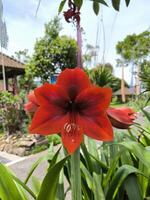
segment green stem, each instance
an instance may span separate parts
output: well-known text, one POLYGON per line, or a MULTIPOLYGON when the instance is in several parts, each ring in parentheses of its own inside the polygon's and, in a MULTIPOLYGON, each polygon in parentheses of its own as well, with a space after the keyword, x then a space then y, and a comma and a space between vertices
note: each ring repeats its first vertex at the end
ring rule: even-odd
POLYGON ((71 156, 71 182, 72 196, 72 200, 80 200, 82 199, 81 195, 82 197, 81 192, 81 179, 80 164, 80 148, 78 148, 71 156))

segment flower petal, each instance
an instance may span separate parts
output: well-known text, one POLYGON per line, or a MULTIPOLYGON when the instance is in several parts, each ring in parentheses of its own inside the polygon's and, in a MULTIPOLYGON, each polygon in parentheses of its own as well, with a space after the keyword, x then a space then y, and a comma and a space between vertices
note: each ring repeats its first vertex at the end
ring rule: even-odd
POLYGON ((82 125, 84 131, 86 135, 94 139, 104 141, 112 141, 113 139, 113 131, 112 126, 106 114, 102 114, 97 117, 93 118, 91 117, 81 117, 80 115, 80 122, 82 125))
POLYGON ((27 102, 29 103, 24 104, 24 109, 26 112, 33 113, 37 110, 38 106, 38 105, 31 102, 27 102))
POLYGON ((92 87, 87 89, 83 91, 77 96, 76 101, 77 104, 79 108, 79 112, 81 115, 90 116, 94 116, 99 115, 105 111, 108 107, 110 103, 112 94, 112 89, 110 88, 106 88, 94 87, 94 86, 92 87))
POLYGON ((77 115, 75 121, 73 121, 70 118, 68 122, 64 124, 61 134, 62 134, 62 140, 63 144, 67 150, 69 154, 72 154, 80 145, 83 139, 83 129, 79 126, 78 119, 78 118, 77 115))
POLYGON ((135 122, 133 122, 136 118, 135 113, 132 109, 124 107, 120 108, 108 108, 107 111, 108 116, 113 126, 117 128, 124 129, 128 129, 130 125, 131 125, 135 122))
POLYGON ((35 93, 38 103, 42 106, 46 107, 50 105, 53 105, 64 108, 66 103, 69 99, 69 98, 67 94, 64 89, 60 86, 54 85, 47 83, 44 84, 44 85, 35 89, 35 93))
POLYGON ((29 101, 33 103, 33 104, 37 104, 38 105, 37 99, 36 99, 34 91, 31 91, 28 95, 27 97, 29 101))
POLYGON ((62 110, 63 109, 57 109, 59 108, 54 106, 50 106, 46 108, 48 109, 42 108, 44 107, 39 107, 34 116, 32 120, 31 126, 29 127, 29 131, 32 133, 40 134, 45 135, 56 133, 60 133, 63 126, 68 120, 68 115, 63 113, 62 110))
POLYGON ((56 85, 57 84, 63 86, 66 90, 69 95, 69 96, 71 99, 71 100, 75 99, 76 96, 83 90, 91 86, 91 85, 90 81, 88 77, 84 71, 78 67, 74 69, 67 69, 62 72, 57 79, 56 85))

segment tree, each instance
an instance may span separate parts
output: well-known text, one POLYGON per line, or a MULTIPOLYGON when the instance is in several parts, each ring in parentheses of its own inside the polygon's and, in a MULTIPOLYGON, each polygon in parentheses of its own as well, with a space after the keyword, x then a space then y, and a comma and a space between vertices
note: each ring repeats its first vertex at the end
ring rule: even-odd
MULTIPOLYGON (((103 66, 102 64, 98 64, 98 66, 90 70, 86 70, 93 84, 94 84, 101 87, 111 87, 113 91, 114 92, 120 89, 121 83, 121 79, 118 78, 113 75, 113 68, 111 64, 107 63, 103 66)), ((125 81, 125 85, 128 86, 128 85, 125 81)))
MULTIPOLYGON (((128 64, 135 65, 136 67, 136 94, 138 95, 140 92, 140 87, 139 76, 140 72, 142 69, 142 63, 149 58, 150 52, 150 31, 145 31, 137 35, 136 34, 130 35, 127 36, 123 41, 119 42, 118 43, 116 46, 117 53, 121 56, 121 60, 123 60, 124 64, 128 64)), ((123 67, 123 64, 122 65, 123 67)))
MULTIPOLYGON (((28 54, 28 49, 23 49, 25 50, 20 50, 16 52, 15 53, 15 58, 19 61, 23 63, 27 63, 29 61, 30 57, 28 54)), ((13 57, 14 57, 14 56, 13 55, 13 57)))
POLYGON ((32 73, 34 77, 40 77, 42 82, 50 81, 49 80, 51 75, 58 71, 63 70, 66 68, 72 68, 76 67, 76 63, 77 45, 75 40, 69 37, 65 36, 59 36, 59 34, 62 28, 61 27, 60 20, 57 16, 55 18, 45 25, 45 32, 44 37, 41 38, 37 40, 34 49, 34 53, 28 66, 32 69, 26 69, 29 70, 27 71, 32 73))
POLYGON ((128 35, 123 41, 119 42, 118 43, 116 46, 117 53, 124 59, 126 63, 132 63, 130 62, 138 63, 142 61, 148 57, 150 53, 150 31, 145 31, 138 35, 134 34, 132 35, 128 35))
POLYGON ((86 67, 91 66, 93 58, 95 59, 93 60, 96 60, 97 52, 99 47, 98 46, 94 47, 93 45, 89 44, 86 45, 86 50, 83 56, 83 64, 84 62, 86 67))
POLYGON ((144 61, 141 66, 142 69, 140 73, 140 78, 142 82, 142 86, 143 88, 146 92, 150 92, 150 61, 144 61))

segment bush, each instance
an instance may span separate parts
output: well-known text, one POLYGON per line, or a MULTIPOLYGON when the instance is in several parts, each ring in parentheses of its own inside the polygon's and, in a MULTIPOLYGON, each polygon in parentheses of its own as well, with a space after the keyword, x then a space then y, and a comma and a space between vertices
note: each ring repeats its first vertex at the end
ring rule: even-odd
POLYGON ((25 113, 23 109, 23 99, 16 95, 17 96, 15 96, 10 93, 6 91, 2 91, 0 95, 0 119, 2 123, 1 122, 2 126, 4 132, 5 130, 8 134, 12 134, 22 130, 23 122, 24 124, 24 119, 27 118, 25 113))
POLYGON ((59 135, 55 134, 53 135, 51 135, 47 137, 50 144, 51 143, 53 142, 54 145, 60 144, 61 143, 61 139, 59 135))

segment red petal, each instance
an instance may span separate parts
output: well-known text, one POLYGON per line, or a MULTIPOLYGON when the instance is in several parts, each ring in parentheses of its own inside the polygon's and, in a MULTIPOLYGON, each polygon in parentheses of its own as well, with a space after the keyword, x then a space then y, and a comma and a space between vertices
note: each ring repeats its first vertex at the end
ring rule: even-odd
POLYGON ((42 108, 44 107, 39 107, 35 114, 34 115, 31 125, 29 129, 30 132, 33 133, 45 135, 56 133, 60 133, 63 126, 68 120, 68 115, 66 114, 65 116, 61 109, 58 109, 58 107, 50 106, 46 108, 48 109, 42 108))
POLYGON ((91 116, 99 115, 105 111, 108 107, 110 103, 112 94, 112 90, 111 88, 107 88, 91 87, 81 92, 76 99, 76 102, 79 106, 80 111, 81 109, 81 115, 91 116))
POLYGON ((62 72, 61 73, 58 78, 57 80, 57 84, 63 86, 66 90, 69 95, 70 98, 73 99, 83 90, 91 86, 90 80, 89 79, 85 72, 81 69, 77 67, 78 68, 72 69, 67 69, 62 72))
POLYGON ((84 131, 86 135, 94 139, 100 140, 103 141, 112 141, 113 139, 113 131, 112 126, 107 116, 105 115, 107 114, 103 114, 99 116, 94 118, 86 117, 81 117, 80 115, 80 122, 82 125, 84 131))
POLYGON ((132 124, 133 122, 132 120, 136 118, 134 115, 135 113, 132 109, 128 108, 127 108, 121 107, 123 108, 108 108, 107 110, 107 114, 113 118, 114 118, 119 121, 125 123, 127 123, 132 124))
POLYGON ((123 108, 108 108, 107 111, 108 117, 109 117, 111 122, 114 127, 124 129, 130 128, 128 127, 134 123, 133 120, 135 120, 136 116, 135 117, 135 112, 131 109, 130 108, 126 108, 122 107, 123 108))
POLYGON ((36 89, 35 90, 35 94, 39 104, 45 107, 50 106, 48 105, 53 105, 61 107, 65 106, 66 100, 67 102, 69 98, 67 94, 64 89, 60 86, 54 85, 47 83, 44 84, 44 85, 36 89))
POLYGON ((76 119, 72 121, 71 119, 66 123, 65 123, 63 128, 62 131, 62 140, 63 144, 67 150, 69 154, 72 154, 80 145, 83 139, 83 131, 81 127, 80 128, 79 124, 77 116, 76 119))
POLYGON ((33 102, 29 102, 25 104, 24 105, 24 110, 27 112, 34 113, 37 109, 38 108, 37 104, 31 103, 33 102))
POLYGON ((28 100, 34 104, 37 104, 38 106, 38 103, 34 93, 34 91, 31 91, 28 95, 28 100))

